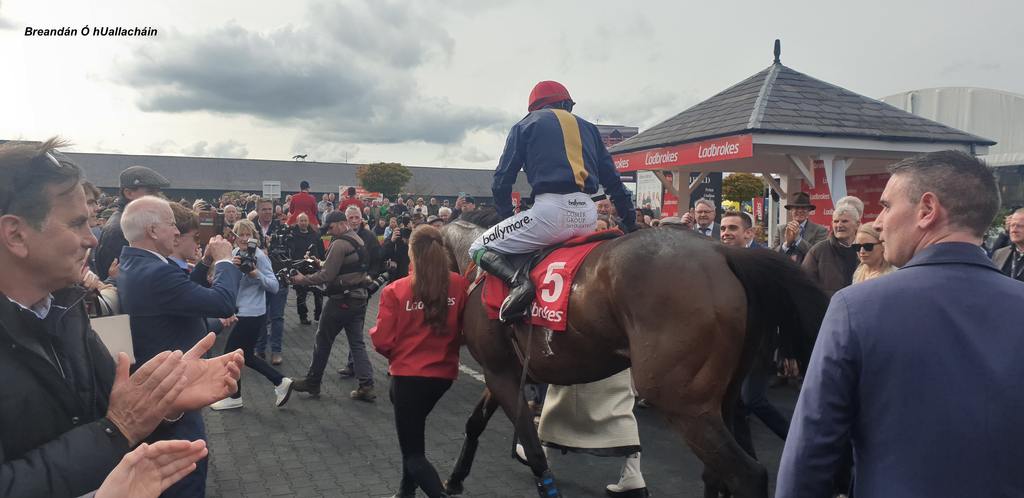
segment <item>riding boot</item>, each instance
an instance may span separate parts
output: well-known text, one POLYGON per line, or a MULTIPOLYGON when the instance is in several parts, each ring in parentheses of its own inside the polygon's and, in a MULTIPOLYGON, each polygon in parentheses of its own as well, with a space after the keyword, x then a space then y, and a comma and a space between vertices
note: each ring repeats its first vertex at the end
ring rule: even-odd
POLYGON ((528 276, 522 274, 508 262, 506 258, 499 253, 486 249, 479 261, 480 267, 489 273, 503 280, 510 288, 509 294, 503 302, 499 311, 499 318, 501 322, 506 323, 522 320, 529 316, 529 307, 534 298, 535 292, 534 287, 528 276))
POLYGON ((609 496, 619 498, 645 498, 649 495, 646 485, 640 470, 640 453, 638 452, 627 457, 622 469, 619 482, 606 486, 606 492, 609 496))
POLYGON ((554 476, 550 470, 545 470, 540 477, 535 478, 538 492, 541 498, 560 498, 562 496, 555 483, 554 476))

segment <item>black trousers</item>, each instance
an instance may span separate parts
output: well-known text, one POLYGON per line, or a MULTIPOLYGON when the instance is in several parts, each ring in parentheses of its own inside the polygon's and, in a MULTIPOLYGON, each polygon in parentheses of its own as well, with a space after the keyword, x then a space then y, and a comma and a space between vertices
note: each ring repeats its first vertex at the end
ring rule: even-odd
POLYGON ((413 495, 418 485, 430 498, 443 496, 445 490, 435 469, 425 457, 425 420, 443 394, 450 388, 453 380, 437 378, 394 376, 391 378, 390 395, 391 401, 394 406, 395 420, 403 462, 403 467, 400 493, 404 495, 413 495))
MULTIPOLYGON (((267 378, 275 386, 279 386, 284 376, 265 361, 254 354, 254 347, 261 333, 265 333, 266 315, 256 317, 239 317, 237 323, 231 332, 225 344, 225 353, 241 349, 244 356, 245 365, 255 370, 267 378)), ((240 378, 238 384, 238 390, 230 397, 235 398, 241 398, 242 383, 240 378)))
POLYGON ((295 286, 297 310, 300 319, 307 319, 308 315, 308 308, 306 303, 308 294, 313 294, 314 310, 314 319, 319 320, 322 312, 323 304, 323 293, 321 289, 317 287, 295 286))

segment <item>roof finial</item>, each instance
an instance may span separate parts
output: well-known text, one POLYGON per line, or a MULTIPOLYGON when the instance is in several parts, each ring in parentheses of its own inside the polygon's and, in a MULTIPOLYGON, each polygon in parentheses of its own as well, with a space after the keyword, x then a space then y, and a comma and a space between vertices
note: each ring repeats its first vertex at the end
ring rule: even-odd
POLYGON ((774 43, 774 64, 780 64, 781 44, 780 40, 776 39, 774 43))

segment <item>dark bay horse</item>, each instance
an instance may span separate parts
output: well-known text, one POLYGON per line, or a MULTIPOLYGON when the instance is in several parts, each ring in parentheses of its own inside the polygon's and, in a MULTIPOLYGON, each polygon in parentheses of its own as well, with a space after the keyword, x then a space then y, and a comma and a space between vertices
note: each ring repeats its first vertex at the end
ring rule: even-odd
MULTIPOLYGON (((571 285, 567 331, 555 333, 521 324, 513 327, 488 319, 480 298, 482 285, 473 290, 465 308, 464 331, 467 348, 483 368, 487 388, 467 422, 463 449, 446 485, 449 494, 461 494, 464 479, 468 476, 481 434, 499 405, 514 424, 536 479, 548 469, 533 422, 520 388, 522 356, 529 355, 528 374, 534 381, 559 385, 594 382, 631 367, 636 390, 662 413, 704 464, 705 496, 768 497, 766 469, 746 453, 732 435, 740 386, 762 341, 779 326, 788 347, 805 366, 827 304, 827 298, 789 258, 767 250, 731 248, 686 230, 659 228, 641 230, 605 243, 588 254, 571 285)), ((488 216, 467 213, 441 230, 459 271, 466 269, 469 243, 497 219, 479 223, 488 216)))

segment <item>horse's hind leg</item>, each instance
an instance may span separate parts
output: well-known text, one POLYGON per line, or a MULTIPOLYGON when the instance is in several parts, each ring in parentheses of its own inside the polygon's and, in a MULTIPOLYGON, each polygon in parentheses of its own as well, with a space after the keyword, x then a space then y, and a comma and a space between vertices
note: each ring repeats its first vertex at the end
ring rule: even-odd
MULTIPOLYGON (((765 468, 746 454, 728 431, 721 415, 716 411, 703 411, 688 415, 673 414, 668 417, 682 434, 691 448, 707 467, 705 477, 719 478, 724 481, 730 492, 738 498, 768 498, 768 475, 765 468)), ((717 490, 707 488, 705 496, 717 496, 717 490)))
POLYGON ((529 408, 519 384, 519 373, 522 369, 507 364, 500 375, 486 368, 486 377, 489 389, 515 427, 537 485, 539 496, 550 498, 556 498, 561 496, 555 484, 553 476, 548 467, 548 463, 542 449, 536 428, 533 422, 533 413, 529 408))
POLYGON ((498 403, 491 394, 490 390, 485 388, 480 400, 475 407, 465 426, 465 437, 462 449, 450 476, 445 485, 446 493, 453 495, 461 494, 463 490, 463 482, 469 474, 479 443, 479 438, 498 407, 498 403))

